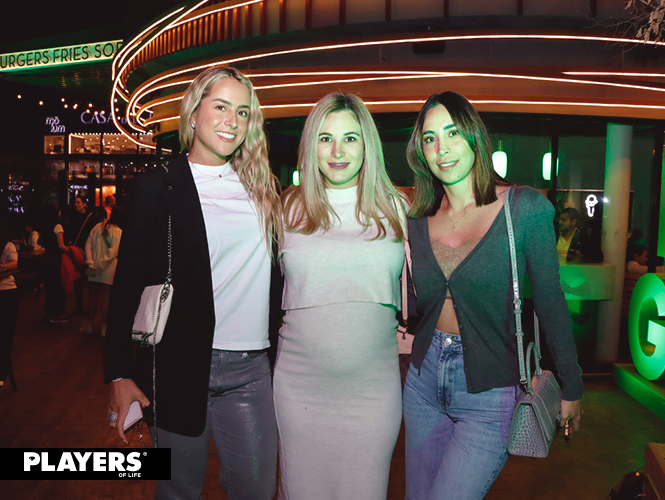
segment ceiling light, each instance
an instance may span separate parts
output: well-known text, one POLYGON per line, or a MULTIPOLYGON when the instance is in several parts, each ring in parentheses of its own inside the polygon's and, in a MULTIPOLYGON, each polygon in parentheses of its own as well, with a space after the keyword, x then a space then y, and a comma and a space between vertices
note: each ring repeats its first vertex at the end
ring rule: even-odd
POLYGON ((499 150, 492 154, 492 160, 494 169, 500 177, 505 178, 507 171, 507 154, 503 151, 499 150))

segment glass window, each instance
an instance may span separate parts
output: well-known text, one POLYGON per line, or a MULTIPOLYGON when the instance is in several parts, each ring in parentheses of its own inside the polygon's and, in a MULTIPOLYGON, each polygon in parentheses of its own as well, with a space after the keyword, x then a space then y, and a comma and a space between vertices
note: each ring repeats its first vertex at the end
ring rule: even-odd
MULTIPOLYGON (((46 179, 56 180, 58 176, 58 171, 65 169, 65 164, 64 160, 45 160, 43 167, 43 178, 46 179)), ((64 142, 64 136, 63 138, 63 144, 64 142)))
MULTIPOLYGON (((139 139, 142 143, 146 143, 153 144, 153 134, 139 134, 139 139)), ((156 154, 156 149, 142 146, 140 146, 139 149, 140 154, 152 154, 152 155, 156 154)))
MULTIPOLYGON (((631 164, 631 194, 633 194, 631 201, 629 221, 629 235, 637 240, 641 234, 644 242, 648 243, 651 238, 657 238, 659 234, 649 235, 651 216, 658 217, 657 213, 651 213, 652 170, 654 142, 656 130, 652 125, 636 125, 633 130, 631 164)), ((661 200, 662 205, 665 200, 661 200)))
POLYGON ((103 141, 104 146, 103 147, 104 154, 137 154, 137 147, 135 143, 122 134, 104 134, 103 141))
POLYGON ((551 124, 549 120, 536 117, 522 116, 483 115, 482 117, 488 129, 494 151, 503 151, 506 155, 507 161, 506 180, 521 185, 526 185, 541 190, 547 190, 551 184, 543 175, 543 156, 550 150, 551 132, 551 124))
POLYGON ((69 148, 70 154, 99 154, 100 150, 100 142, 101 134, 70 134, 69 139, 69 148))
POLYGON ((82 161, 70 162, 69 167, 69 176, 70 180, 79 179, 86 179, 88 174, 92 173, 99 176, 100 166, 99 161, 84 160, 80 160, 82 161))
POLYGON ((59 136, 44 136, 44 154, 64 154, 64 144, 65 138, 64 134, 59 136))
POLYGON ((115 162, 111 161, 104 161, 102 167, 102 173, 101 171, 102 178, 107 179, 114 179, 115 177, 115 162))

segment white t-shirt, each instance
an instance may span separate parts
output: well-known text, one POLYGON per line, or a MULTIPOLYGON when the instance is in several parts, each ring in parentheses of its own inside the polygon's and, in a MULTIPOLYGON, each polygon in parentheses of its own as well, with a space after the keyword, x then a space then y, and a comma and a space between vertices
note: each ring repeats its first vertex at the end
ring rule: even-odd
MULTIPOLYGON (((7 242, 0 257, 0 264, 6 264, 10 262, 18 260, 18 254, 15 245, 11 242, 7 242)), ((0 281, 0 291, 10 290, 16 288, 15 280, 13 275, 11 275, 1 280, 0 281)))
MULTIPOLYGON (((630 261, 627 263, 626 270, 627 272, 634 273, 644 274, 648 272, 648 266, 644 265, 640 265, 637 261, 630 261)), ((657 266, 655 273, 663 273, 664 267, 662 266, 657 266)))
POLYGON ((269 345, 268 332, 270 278, 270 259, 266 243, 255 206, 235 172, 228 163, 222 166, 208 166, 190 163, 203 212, 210 257, 216 322, 213 345, 214 349, 237 351, 266 349, 269 345))
POLYGON ((27 243, 32 246, 34 250, 40 250, 44 248, 38 244, 40 234, 36 231, 32 231, 30 235, 29 236, 28 241, 27 243))

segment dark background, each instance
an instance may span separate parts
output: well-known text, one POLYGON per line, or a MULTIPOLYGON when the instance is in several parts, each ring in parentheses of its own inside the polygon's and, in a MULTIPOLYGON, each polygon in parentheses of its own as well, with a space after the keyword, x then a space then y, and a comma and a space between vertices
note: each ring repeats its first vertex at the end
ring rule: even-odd
MULTIPOLYGON (((46 3, 27 0, 11 0, 0 8, 2 24, 0 31, 0 54, 37 49, 123 39, 127 41, 147 25, 174 6, 182 5, 183 1, 167 0, 120 0, 116 2, 91 2, 87 0, 68 0, 46 3)), ((108 107, 110 96, 110 63, 96 65, 79 65, 68 68, 5 73, 0 72, 0 169, 9 162, 15 164, 17 155, 30 158, 41 153, 43 137, 44 117, 63 112, 62 97, 70 102, 91 103, 98 107, 108 107), (39 101, 45 102, 40 107, 39 101)))

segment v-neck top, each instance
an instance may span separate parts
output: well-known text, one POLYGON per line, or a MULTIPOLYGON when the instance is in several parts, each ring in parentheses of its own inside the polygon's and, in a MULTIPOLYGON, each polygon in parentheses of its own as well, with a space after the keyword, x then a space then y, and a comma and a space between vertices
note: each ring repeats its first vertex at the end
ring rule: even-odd
MULTIPOLYGON (((447 293, 451 294, 461 336, 468 392, 478 392, 494 388, 519 384, 519 373, 512 298, 512 282, 509 244, 503 206, 489 229, 476 245, 447 278, 439 265, 432 249, 427 218, 408 219, 412 258, 413 282, 418 300, 411 296, 409 311, 414 311, 416 325, 411 362, 419 369, 431 342, 447 293)), ((509 196, 515 234, 518 273, 521 284, 528 273, 535 306, 547 344, 555 359, 563 385, 563 398, 572 401, 582 397, 583 388, 568 311, 559 279, 559 267, 554 230, 554 207, 540 192, 528 187, 512 188, 509 196)))
POLYGON ((433 253, 445 277, 449 279, 451 274, 457 267, 469 254, 478 243, 481 238, 470 242, 464 243, 456 247, 449 246, 435 239, 430 239, 433 253))

